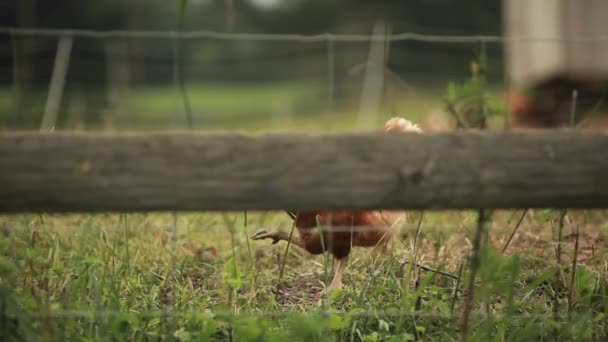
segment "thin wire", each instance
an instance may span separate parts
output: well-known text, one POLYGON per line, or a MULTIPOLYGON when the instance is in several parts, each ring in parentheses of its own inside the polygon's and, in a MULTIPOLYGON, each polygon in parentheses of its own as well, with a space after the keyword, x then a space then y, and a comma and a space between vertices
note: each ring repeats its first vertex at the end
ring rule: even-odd
POLYGON ((403 41, 438 42, 451 43, 478 43, 482 41, 486 43, 499 43, 511 41, 567 42, 572 43, 594 43, 608 41, 608 35, 578 38, 562 37, 509 36, 489 35, 434 35, 409 32, 394 34, 387 38, 383 37, 374 37, 370 35, 354 34, 336 34, 326 33, 314 35, 286 34, 242 33, 219 32, 204 30, 178 32, 174 31, 112 30, 103 31, 79 29, 18 28, 14 27, 0 27, 0 34, 8 34, 24 36, 55 36, 70 35, 77 37, 104 39, 115 37, 126 38, 171 39, 205 39, 238 40, 276 41, 307 42, 311 43, 328 41, 341 42, 355 42, 388 41, 392 42, 403 41))
MULTIPOLYGON (((113 310, 63 310, 47 312, 41 311, 27 312, 26 315, 32 318, 88 318, 93 319, 101 317, 137 315, 139 317, 156 317, 160 316, 169 317, 185 317, 183 316, 218 318, 224 318, 231 319, 235 317, 235 314, 227 310, 183 311, 177 310, 159 311, 137 311, 133 310, 129 311, 113 310)), ((272 317, 285 318, 293 317, 298 315, 311 317, 346 314, 355 318, 377 317, 381 315, 390 316, 399 316, 408 315, 418 317, 430 317, 450 319, 454 318, 450 313, 432 312, 412 311, 406 308, 405 310, 397 309, 368 310, 351 312, 336 310, 316 310, 312 311, 280 310, 266 310, 243 312, 239 312, 236 317, 253 317, 268 318, 272 317)), ((522 314, 510 314, 508 318, 554 318, 553 314, 549 313, 536 313, 522 314)), ((487 317, 482 313, 476 313, 472 317, 487 317)), ((562 317, 567 318, 564 314, 562 317)))

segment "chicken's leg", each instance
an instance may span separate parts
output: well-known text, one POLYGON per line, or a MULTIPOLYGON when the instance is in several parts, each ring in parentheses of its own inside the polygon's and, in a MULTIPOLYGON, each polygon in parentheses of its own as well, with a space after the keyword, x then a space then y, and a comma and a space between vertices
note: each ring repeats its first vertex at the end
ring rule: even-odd
POLYGON ((337 259, 337 264, 333 279, 327 289, 328 292, 331 292, 336 289, 344 287, 343 286, 343 281, 342 283, 343 274, 346 268, 348 261, 348 255, 340 259, 337 259))
POLYGON ((276 232, 270 232, 264 229, 260 229, 254 233, 251 239, 256 240, 269 239, 273 239, 272 244, 275 244, 282 240, 289 241, 293 244, 305 249, 305 243, 300 237, 293 234, 290 239, 289 233, 280 231, 276 232))

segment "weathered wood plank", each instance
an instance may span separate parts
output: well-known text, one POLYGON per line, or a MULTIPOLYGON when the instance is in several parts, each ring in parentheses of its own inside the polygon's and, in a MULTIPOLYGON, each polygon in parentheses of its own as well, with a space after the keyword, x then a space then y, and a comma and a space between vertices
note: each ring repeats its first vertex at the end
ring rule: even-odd
POLYGON ((108 135, 9 133, 0 134, 0 212, 24 212, 45 211, 68 212, 182 210, 236 210, 372 208, 425 208, 430 209, 555 207, 560 208, 608 208, 608 135, 602 133, 574 132, 511 133, 470 132, 433 134, 375 134, 322 136, 292 135, 257 136, 184 134, 108 135))

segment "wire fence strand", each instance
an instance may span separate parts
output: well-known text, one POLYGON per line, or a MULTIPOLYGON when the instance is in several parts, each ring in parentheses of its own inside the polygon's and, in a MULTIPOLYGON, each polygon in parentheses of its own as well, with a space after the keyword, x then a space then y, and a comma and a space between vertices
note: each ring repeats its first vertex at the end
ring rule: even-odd
POLYGON ((424 34, 411 32, 395 33, 387 37, 362 34, 343 34, 325 33, 313 35, 268 33, 240 33, 222 32, 206 30, 188 31, 179 32, 175 31, 120 30, 102 30, 33 28, 0 27, 0 34, 5 34, 21 36, 47 36, 51 37, 66 36, 101 39, 114 38, 168 39, 208 39, 246 41, 269 41, 302 42, 314 43, 330 41, 337 42, 358 42, 387 41, 391 42, 408 41, 452 43, 476 43, 480 42, 491 43, 502 43, 512 41, 560 42, 575 43, 595 43, 608 41, 608 35, 588 37, 548 37, 526 36, 476 35, 446 35, 424 34))

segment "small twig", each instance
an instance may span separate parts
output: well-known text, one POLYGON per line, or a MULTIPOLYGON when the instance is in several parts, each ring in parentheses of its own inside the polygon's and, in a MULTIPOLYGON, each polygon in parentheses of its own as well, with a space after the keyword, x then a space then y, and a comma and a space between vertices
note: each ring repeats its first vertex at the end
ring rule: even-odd
POLYGON ((413 244, 413 256, 415 261, 417 257, 417 253, 418 241, 421 230, 421 224, 423 220, 424 215, 424 211, 422 211, 421 210, 420 215, 415 232, 413 244))
POLYGON ((461 332, 461 341, 466 342, 468 339, 470 315, 473 307, 474 299, 475 279, 480 263, 480 256, 481 242, 485 229, 486 223, 489 219, 489 215, 485 210, 481 209, 478 212, 478 224, 473 242, 469 281, 467 287, 467 296, 464 305, 461 332))
POLYGON ((283 258, 282 258, 280 267, 279 276, 279 281, 277 290, 280 290, 280 288, 282 284, 284 273, 285 266, 288 253, 291 243, 294 231, 295 231, 296 223, 297 220, 299 215, 299 211, 295 216, 286 246, 283 258))
POLYGON ((575 239, 574 254, 573 258, 571 276, 569 289, 568 300, 568 319, 570 320, 572 319, 573 299, 576 269, 578 256, 579 238, 579 227, 580 226, 576 225, 575 239))
POLYGON ((565 209, 560 211, 559 219, 559 223, 557 227, 557 247, 555 252, 555 256, 557 260, 557 265, 560 265, 562 262, 562 243, 564 232, 564 224, 566 216, 567 210, 565 209))
POLYGON ((452 102, 447 99, 443 99, 446 106, 447 111, 452 115, 456 122, 457 128, 458 129, 464 129, 467 127, 466 126, 462 121, 459 116, 452 102))
POLYGON ((412 264, 413 266, 423 270, 426 271, 434 273, 451 278, 456 280, 460 280, 460 276, 455 275, 451 273, 446 272, 426 266, 421 264, 415 263, 413 263, 407 260, 405 260, 401 262, 401 264, 400 268, 402 269, 408 264, 412 264))
MULTIPOLYGON (((234 230, 235 226, 234 227, 235 222, 233 221, 229 228, 230 236, 231 240, 232 254, 232 262, 233 262, 232 266, 233 277, 236 278, 237 272, 237 268, 236 245, 235 234, 234 230)), ((236 314, 237 300, 236 296, 237 294, 237 289, 234 285, 230 285, 229 294, 229 300, 228 300, 231 310, 234 310, 233 313, 236 314)), ((228 330, 232 331, 232 327, 228 330)))
POLYGON ((486 96, 486 75, 488 67, 487 62, 487 48, 485 40, 481 39, 480 42, 479 68, 478 73, 476 76, 480 81, 481 84, 478 96, 482 100, 481 105, 482 103, 482 118, 480 124, 480 128, 485 129, 487 125, 487 123, 489 116, 489 110, 487 101, 486 96))
POLYGON ((257 280, 257 274, 254 261, 253 258, 250 240, 248 237, 249 237, 248 228, 248 213, 246 209, 244 212, 244 226, 245 238, 248 254, 248 256, 249 268, 252 273, 252 285, 255 289, 255 284, 257 280))
POLYGON ((129 245, 129 228, 127 219, 127 215, 126 213, 122 213, 121 215, 124 228, 125 240, 125 262, 128 272, 130 269, 130 264, 131 258, 130 260, 129 245))
POLYGON ((460 287, 462 274, 465 267, 466 261, 466 259, 462 264, 461 262, 459 269, 456 283, 454 289, 454 291, 450 307, 450 316, 453 317, 454 310, 456 301, 458 297, 458 288, 460 287))
POLYGON ((565 219, 565 218, 567 211, 566 209, 560 211, 560 215, 558 227, 557 245, 556 252, 556 259, 557 265, 560 265, 561 263, 562 250, 561 246, 563 241, 563 230, 565 219))
MULTIPOLYGON (((557 241, 556 256, 556 266, 557 268, 555 274, 555 284, 553 302, 553 315, 556 322, 560 319, 559 311, 560 306, 559 299, 559 290, 558 285, 560 281, 561 269, 562 239, 563 241, 563 230, 565 218, 567 211, 566 209, 560 211, 560 216, 559 220, 557 241)), ((558 340, 559 334, 556 327, 556 340, 558 340)))
POLYGON ((528 209, 525 209, 522 214, 515 227, 502 249, 502 253, 506 253, 505 252, 510 244, 515 235, 523 221, 524 218, 528 211, 528 209))
MULTIPOLYGON (((422 296, 421 294, 417 296, 415 304, 415 311, 420 311, 422 307, 422 296)), ((420 279, 419 274, 415 274, 415 281, 414 288, 416 292, 417 292, 420 287, 420 279)))

